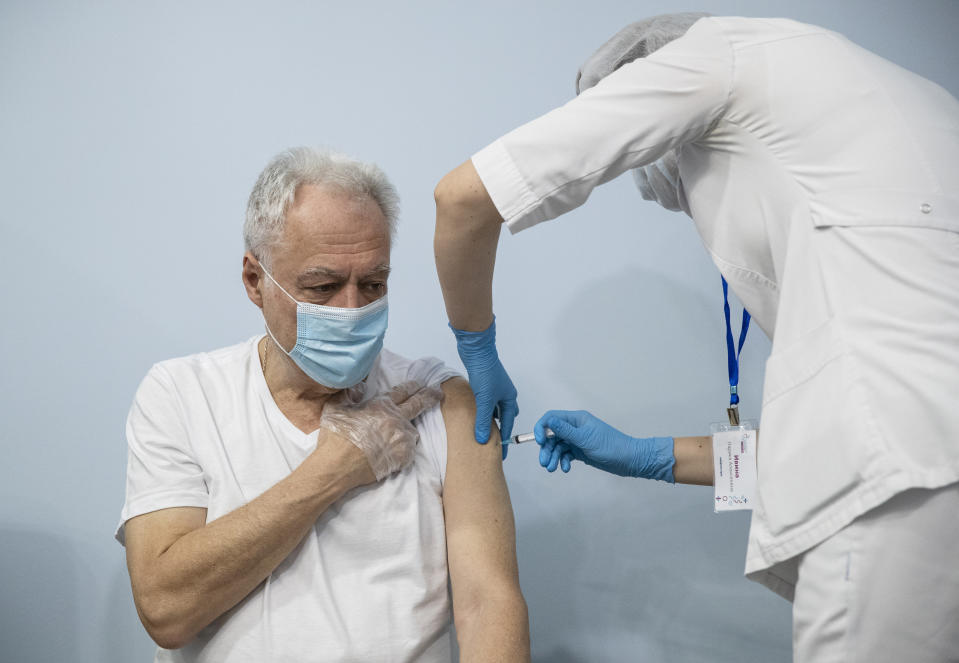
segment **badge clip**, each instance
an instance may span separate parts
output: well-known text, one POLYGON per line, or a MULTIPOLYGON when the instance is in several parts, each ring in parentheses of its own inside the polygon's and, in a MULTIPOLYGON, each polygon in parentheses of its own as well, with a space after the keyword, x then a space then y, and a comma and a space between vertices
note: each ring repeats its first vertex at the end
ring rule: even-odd
POLYGON ((737 405, 733 405, 727 408, 727 413, 730 426, 740 426, 740 419, 737 405))

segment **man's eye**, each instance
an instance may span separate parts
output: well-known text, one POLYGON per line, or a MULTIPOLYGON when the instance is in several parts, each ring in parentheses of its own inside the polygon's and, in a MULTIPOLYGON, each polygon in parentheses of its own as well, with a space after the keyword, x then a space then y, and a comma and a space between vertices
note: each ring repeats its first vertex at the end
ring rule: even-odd
POLYGON ((366 287, 372 291, 379 292, 383 292, 386 288, 386 282, 373 282, 366 284, 366 287))
POLYGON ((337 285, 335 284, 320 284, 322 285, 312 286, 307 289, 323 293, 327 293, 332 292, 336 289, 337 285))

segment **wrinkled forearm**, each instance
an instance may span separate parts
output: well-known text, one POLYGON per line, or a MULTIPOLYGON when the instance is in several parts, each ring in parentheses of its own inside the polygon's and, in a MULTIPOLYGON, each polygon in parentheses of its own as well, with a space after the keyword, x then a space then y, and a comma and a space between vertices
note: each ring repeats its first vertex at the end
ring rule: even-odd
POLYGON ((260 584, 290 553, 310 529, 320 514, 353 485, 346 475, 332 473, 330 460, 313 453, 291 474, 248 504, 182 536, 148 563, 144 569, 134 580, 134 598, 144 626, 157 643, 166 648, 176 648, 185 645, 203 628, 235 605, 260 584))
POLYGON ((449 319, 455 328, 471 331, 482 331, 492 323, 492 280, 497 246, 502 220, 471 162, 467 161, 444 177, 435 189, 436 213, 436 226, 434 238, 434 250, 437 270, 449 319))
POLYGON ((526 604, 518 587, 513 591, 509 591, 496 596, 489 596, 478 599, 473 608, 454 613, 461 663, 500 663, 505 661, 521 663, 530 661, 529 619, 526 604))

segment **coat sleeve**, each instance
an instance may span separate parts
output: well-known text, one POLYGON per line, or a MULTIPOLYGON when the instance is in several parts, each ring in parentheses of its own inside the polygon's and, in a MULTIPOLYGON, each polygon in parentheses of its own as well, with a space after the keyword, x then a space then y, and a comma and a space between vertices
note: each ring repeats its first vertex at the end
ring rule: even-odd
POLYGON ((731 91, 733 58, 731 46, 716 23, 702 18, 683 36, 647 57, 629 63, 571 101, 505 135, 472 157, 472 161, 499 212, 513 233, 558 216, 584 203, 594 188, 628 170, 654 162, 671 149, 703 137, 722 116, 731 91))

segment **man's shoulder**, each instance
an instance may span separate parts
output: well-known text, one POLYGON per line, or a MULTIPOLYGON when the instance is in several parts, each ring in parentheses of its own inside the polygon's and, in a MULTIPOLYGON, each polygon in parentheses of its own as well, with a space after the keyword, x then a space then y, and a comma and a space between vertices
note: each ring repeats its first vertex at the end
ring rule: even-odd
POLYGON ((148 375, 165 382, 176 383, 185 379, 193 379, 204 376, 228 376, 244 370, 252 352, 254 352, 257 343, 261 337, 256 336, 236 344, 216 349, 168 359, 157 362, 151 368, 148 375))
POLYGON ((413 360, 384 348, 379 355, 374 371, 379 386, 384 390, 401 383, 412 380, 424 385, 437 387, 444 382, 454 377, 460 377, 461 373, 444 363, 441 359, 430 356, 423 357, 413 360))

